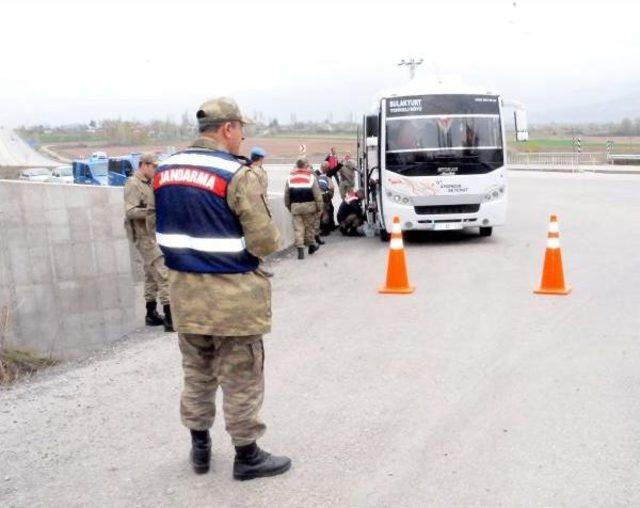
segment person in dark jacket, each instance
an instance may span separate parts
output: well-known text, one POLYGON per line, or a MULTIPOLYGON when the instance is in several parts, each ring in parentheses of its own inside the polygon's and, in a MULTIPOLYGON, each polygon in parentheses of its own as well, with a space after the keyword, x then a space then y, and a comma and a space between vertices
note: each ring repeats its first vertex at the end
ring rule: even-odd
POLYGON ((355 192, 349 192, 339 207, 337 217, 341 233, 346 236, 363 236, 362 226, 364 223, 364 214, 362 208, 362 201, 365 195, 361 189, 355 192))

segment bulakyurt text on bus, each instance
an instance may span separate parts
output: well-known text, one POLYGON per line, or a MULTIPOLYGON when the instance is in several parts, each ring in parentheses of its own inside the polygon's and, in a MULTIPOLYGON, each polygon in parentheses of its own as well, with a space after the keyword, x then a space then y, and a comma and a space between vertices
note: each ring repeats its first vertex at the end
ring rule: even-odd
POLYGON ((507 185, 505 164, 506 150, 501 96, 489 93, 430 93, 432 94, 390 95, 381 98, 374 115, 366 116, 359 142, 359 152, 369 220, 379 232, 383 241, 389 238, 393 216, 399 216, 403 230, 457 230, 474 227, 479 228, 481 235, 490 236, 493 228, 506 222, 507 185))

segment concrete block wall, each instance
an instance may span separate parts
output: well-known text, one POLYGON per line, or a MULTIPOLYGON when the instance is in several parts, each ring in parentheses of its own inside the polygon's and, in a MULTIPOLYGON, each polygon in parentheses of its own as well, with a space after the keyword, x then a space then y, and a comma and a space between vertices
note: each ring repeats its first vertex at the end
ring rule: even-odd
MULTIPOLYGON (((123 188, 115 188, 12 181, 0 181, 0 310, 7 308, 11 317, 4 338, 7 345, 57 359, 80 358, 111 343, 140 326, 143 316, 142 269, 139 257, 127 240, 123 226, 123 188)), ((290 216, 279 198, 271 201, 272 211, 288 246, 293 240, 290 216)))

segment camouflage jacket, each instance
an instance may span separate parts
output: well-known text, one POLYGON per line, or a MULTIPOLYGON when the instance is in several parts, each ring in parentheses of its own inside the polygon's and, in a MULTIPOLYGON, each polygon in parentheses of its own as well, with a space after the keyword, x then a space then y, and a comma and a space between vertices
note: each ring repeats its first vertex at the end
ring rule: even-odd
POLYGON ((251 167, 255 172, 257 174, 264 191, 265 196, 267 196, 268 190, 268 175, 265 169, 261 165, 257 164, 253 164, 251 167))
POLYGON ((357 171, 356 164, 350 158, 349 160, 345 159, 342 162, 339 173, 340 173, 341 180, 346 182, 352 186, 355 186, 355 175, 357 171))
MULTIPOLYGON (((265 334, 271 330, 271 288, 269 280, 258 267, 257 271, 235 274, 211 274, 170 271, 170 293, 174 323, 180 333, 222 336, 241 336, 265 334)), ((243 230, 247 250, 256 257, 262 258, 280 249, 281 237, 271 215, 264 189, 255 170, 246 166, 236 172, 227 188, 227 202, 233 213, 237 215, 243 230)), ((222 151, 215 141, 207 138, 199 138, 190 146, 222 151)))
POLYGON ((140 253, 145 264, 149 264, 163 255, 155 239, 155 199, 151 184, 140 172, 136 172, 133 176, 127 179, 124 188, 125 226, 129 240, 133 242, 140 253))

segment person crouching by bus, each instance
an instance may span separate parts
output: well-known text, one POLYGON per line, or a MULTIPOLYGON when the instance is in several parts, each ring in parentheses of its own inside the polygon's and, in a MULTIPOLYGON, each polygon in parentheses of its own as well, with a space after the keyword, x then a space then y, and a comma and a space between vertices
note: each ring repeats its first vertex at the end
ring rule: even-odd
POLYGON ((292 215, 295 240, 295 246, 298 250, 298 259, 304 259, 304 245, 308 246, 309 255, 315 253, 319 248, 315 240, 315 225, 316 214, 322 210, 322 197, 318 182, 313 172, 309 170, 308 164, 305 159, 299 159, 290 174, 285 185, 284 197, 285 205, 292 215))
POLYGON ((334 216, 334 207, 332 201, 335 192, 335 188, 328 174, 329 169, 329 165, 326 161, 321 164, 320 174, 318 176, 318 181, 323 199, 323 208, 320 219, 320 236, 328 236, 336 227, 334 216))
POLYGON ((362 190, 348 192, 339 208, 337 217, 341 233, 346 236, 363 236, 363 225, 365 220, 362 208, 362 202, 364 195, 362 190))

